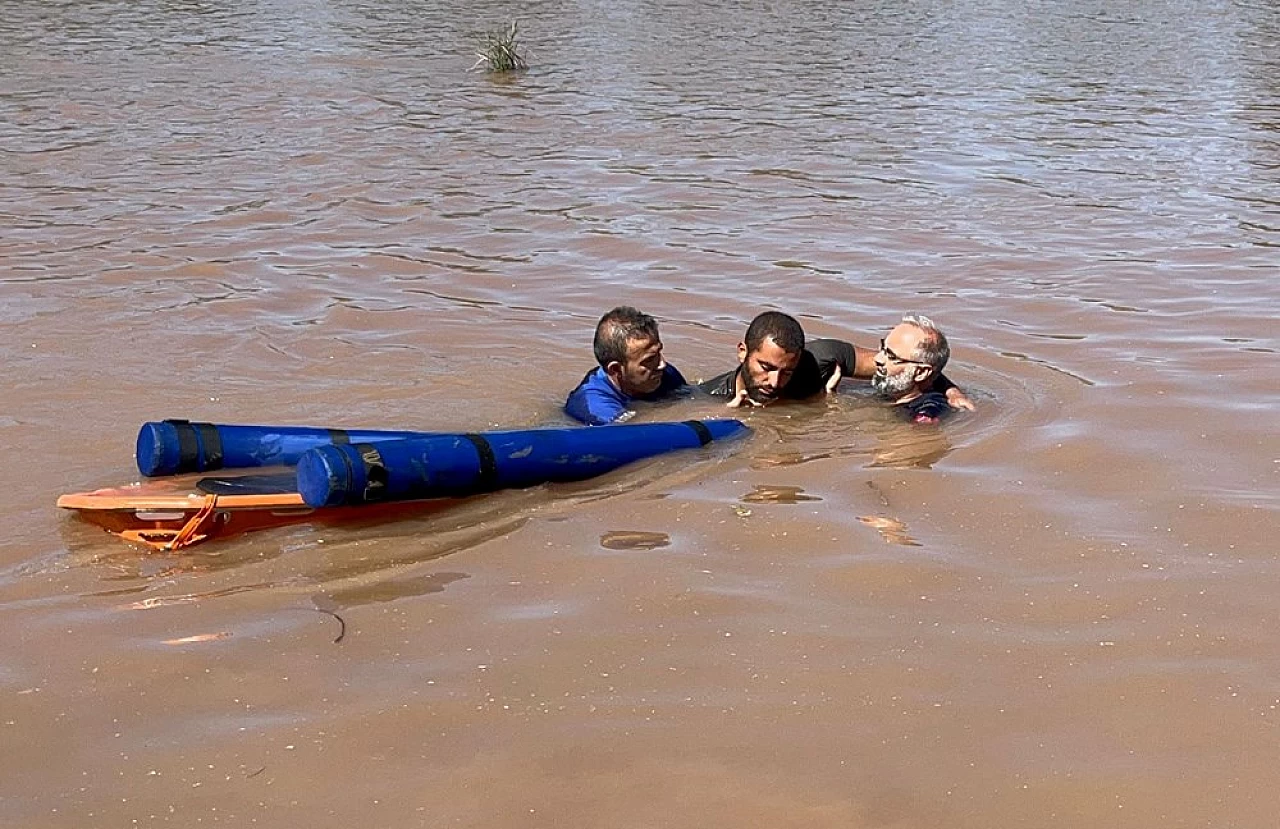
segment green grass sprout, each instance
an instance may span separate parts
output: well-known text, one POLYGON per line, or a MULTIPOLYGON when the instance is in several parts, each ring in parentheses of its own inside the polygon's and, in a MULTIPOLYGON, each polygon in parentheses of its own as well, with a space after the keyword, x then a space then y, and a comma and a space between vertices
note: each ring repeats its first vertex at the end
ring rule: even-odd
POLYGON ((483 66, 488 73, 500 73, 527 69, 527 63, 521 52, 517 37, 517 23, 513 20, 508 28, 485 32, 480 52, 476 52, 478 59, 471 69, 476 69, 483 66))

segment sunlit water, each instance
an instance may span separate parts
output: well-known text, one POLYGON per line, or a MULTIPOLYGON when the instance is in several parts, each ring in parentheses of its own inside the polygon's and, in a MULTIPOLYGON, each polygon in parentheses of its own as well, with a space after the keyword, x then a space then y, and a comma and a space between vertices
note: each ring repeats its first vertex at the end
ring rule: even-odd
MULTIPOLYGON (((10 642, 0 669, 0 819, 15 826, 224 825, 326 826, 1273 827, 1280 685, 1275 408, 1280 210, 1280 10, 1267 3, 662 3, 6 2, 0 17, 0 353, 6 366, 0 612, 10 642), (729 369, 747 321, 764 307, 797 314, 809 333, 873 344, 906 311, 930 313, 953 339, 951 375, 980 405, 939 429, 900 425, 849 382, 833 400, 747 413, 750 441, 645 463, 596 481, 495 494, 392 522, 276 529, 169 555, 144 554, 53 508, 58 493, 133 481, 133 433, 148 418, 467 430, 563 422, 558 404, 591 364, 590 331, 601 312, 625 301, 659 317, 669 357, 692 379, 729 369), (518 17, 532 69, 511 79, 470 72, 479 33, 518 17)), ((689 400, 647 418, 722 415, 715 402, 689 400)))

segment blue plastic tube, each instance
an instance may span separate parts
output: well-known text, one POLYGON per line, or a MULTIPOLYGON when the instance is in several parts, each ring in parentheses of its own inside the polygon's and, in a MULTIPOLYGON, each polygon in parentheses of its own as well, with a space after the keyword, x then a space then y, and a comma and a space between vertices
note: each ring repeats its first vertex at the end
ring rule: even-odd
POLYGON ((295 465, 304 452, 316 446, 343 443, 372 443, 416 437, 428 437, 440 433, 412 431, 361 430, 245 425, 223 425, 182 420, 143 423, 137 438, 136 453, 139 472, 148 477, 231 468, 295 465))
POLYGON ((600 475, 637 460, 748 433, 748 427, 735 419, 521 430, 419 437, 376 443, 327 444, 310 449, 297 462, 298 490, 308 505, 318 507, 455 496, 555 482, 580 480, 600 475))

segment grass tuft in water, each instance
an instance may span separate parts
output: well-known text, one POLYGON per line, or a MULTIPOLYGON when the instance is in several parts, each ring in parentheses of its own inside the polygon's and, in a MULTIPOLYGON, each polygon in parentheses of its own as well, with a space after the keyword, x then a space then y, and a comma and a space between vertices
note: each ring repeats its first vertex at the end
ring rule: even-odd
POLYGON ((488 73, 499 73, 527 69, 527 63, 521 52, 517 37, 517 23, 513 20, 507 28, 484 33, 481 49, 477 54, 478 60, 471 68, 475 69, 483 66, 488 73))

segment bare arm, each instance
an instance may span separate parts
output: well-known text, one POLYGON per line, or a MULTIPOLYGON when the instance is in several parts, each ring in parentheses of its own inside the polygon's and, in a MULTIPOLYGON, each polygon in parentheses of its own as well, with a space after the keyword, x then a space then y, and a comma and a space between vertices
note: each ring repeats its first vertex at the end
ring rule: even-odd
POLYGON ((969 397, 944 374, 939 374, 935 380, 933 386, 935 391, 940 391, 945 394, 948 404, 954 408, 969 411, 976 411, 976 406, 969 397))
POLYGON ((876 370, 875 358, 877 353, 877 349, 860 346, 855 345, 855 363, 853 377, 857 379, 870 379, 874 374, 876 370))

